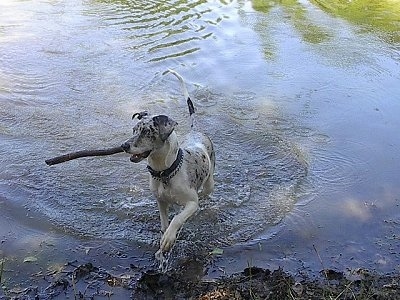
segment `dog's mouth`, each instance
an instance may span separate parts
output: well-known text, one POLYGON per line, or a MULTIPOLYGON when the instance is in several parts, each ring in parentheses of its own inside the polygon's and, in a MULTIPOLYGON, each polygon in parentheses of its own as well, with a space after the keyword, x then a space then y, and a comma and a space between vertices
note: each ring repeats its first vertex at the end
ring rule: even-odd
POLYGON ((130 160, 132 162, 137 163, 141 161, 149 156, 151 152, 151 150, 147 151, 146 151, 142 153, 136 154, 131 155, 130 160))

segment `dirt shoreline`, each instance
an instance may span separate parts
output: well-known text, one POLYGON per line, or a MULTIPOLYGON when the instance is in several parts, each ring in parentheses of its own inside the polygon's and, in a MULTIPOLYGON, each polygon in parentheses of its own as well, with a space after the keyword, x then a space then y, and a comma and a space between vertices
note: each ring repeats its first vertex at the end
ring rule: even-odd
POLYGON ((11 216, 6 215, 0 222, 0 300, 23 299, 192 299, 200 300, 217 299, 387 299, 400 299, 400 275, 396 270, 391 273, 380 273, 372 268, 366 269, 356 269, 328 270, 318 273, 318 269, 293 269, 279 264, 267 269, 254 266, 245 268, 235 273, 223 267, 223 261, 231 260, 239 268, 246 265, 239 256, 239 252, 226 252, 221 249, 210 247, 204 247, 204 243, 192 243, 186 245, 183 239, 171 256, 170 271, 163 273, 158 272, 158 266, 154 259, 154 247, 141 245, 126 241, 110 240, 80 239, 53 232, 47 228, 40 230, 34 230, 15 221, 11 216), (226 272, 230 274, 221 276, 226 272))
POLYGON ((249 267, 238 273, 213 279, 187 277, 191 270, 183 266, 165 273, 160 273, 154 269, 138 267, 133 265, 126 266, 124 272, 87 262, 79 264, 75 261, 67 263, 58 269, 47 273, 39 272, 30 275, 31 281, 11 286, 1 285, 0 294, 0 300, 17 299, 128 299, 196 299, 200 300, 223 299, 387 299, 400 299, 400 274, 376 274, 371 270, 360 269, 352 272, 345 272, 330 270, 326 270, 318 274, 306 274, 302 273, 292 274, 280 268, 273 270, 264 269, 256 267, 249 267))

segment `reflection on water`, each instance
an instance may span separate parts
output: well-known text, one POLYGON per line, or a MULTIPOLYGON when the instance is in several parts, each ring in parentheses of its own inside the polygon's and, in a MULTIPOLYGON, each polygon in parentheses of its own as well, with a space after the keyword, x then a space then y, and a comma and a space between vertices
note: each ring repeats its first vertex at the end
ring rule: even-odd
POLYGON ((361 29, 366 31, 377 32, 387 41, 394 44, 398 43, 400 37, 399 33, 400 27, 399 19, 400 11, 400 5, 398 1, 368 1, 364 0, 348 1, 331 0, 333 1, 320 0, 302 1, 291 0, 279 1, 252 0, 252 6, 255 10, 270 14, 275 13, 281 9, 283 9, 287 17, 294 26, 302 35, 304 40, 311 43, 320 43, 330 37, 329 28, 324 28, 310 19, 310 3, 314 4, 329 13, 335 16, 341 17, 358 25, 362 25, 361 29))
MULTIPOLYGON (((330 36, 329 29, 325 28, 314 22, 309 18, 308 12, 305 6, 301 4, 297 1, 292 0, 286 1, 270 1, 256 0, 252 1, 252 5, 255 10, 262 12, 266 14, 271 15, 276 14, 276 10, 283 10, 284 17, 288 18, 293 25, 296 29, 301 35, 305 42, 316 44, 321 43, 327 40, 330 36)), ((264 21, 268 20, 266 17, 264 21)))
POLYGON ((149 62, 181 57, 194 53, 200 50, 200 41, 211 38, 215 27, 220 23, 222 19, 229 17, 219 12, 218 8, 221 4, 210 5, 205 1, 171 1, 167 2, 145 1, 114 1, 115 5, 111 6, 109 5, 101 7, 104 9, 101 13, 106 15, 104 19, 107 25, 116 26, 121 30, 126 30, 127 34, 126 38, 130 39, 128 46, 134 53, 134 59, 139 60, 144 60, 149 62))
MULTIPOLYGON (((262 257, 279 254, 293 240, 302 252, 313 238, 345 242, 350 237, 330 229, 329 225, 352 226, 350 219, 364 201, 372 202, 370 194, 380 198, 379 186, 393 184, 398 176, 393 167, 398 155, 398 69, 397 52, 371 35, 328 15, 307 1, 191 1, 69 1, 65 2, 9 1, 0 3, 0 197, 34 218, 28 222, 31 227, 45 219, 61 233, 92 238, 123 239, 158 246, 159 222, 156 204, 150 193, 144 164, 133 165, 123 153, 109 157, 76 160, 49 168, 44 163, 44 159, 74 150, 115 146, 128 138, 131 131, 130 115, 142 109, 170 115, 179 122, 178 135, 183 136, 188 129, 187 111, 176 79, 162 74, 168 68, 174 68, 186 78, 198 111, 199 122, 214 141, 217 151, 216 191, 211 198, 202 200, 201 209, 184 227, 181 234, 179 251, 205 247, 240 244, 239 249, 257 235, 280 249, 262 253, 262 257), (276 224, 285 225, 289 228, 281 234, 276 224), (372 130, 377 132, 377 138, 369 137, 372 130)), ((351 237, 356 246, 373 248, 354 237, 364 233, 360 225, 351 237)), ((396 218, 396 213, 385 207, 388 197, 381 201, 383 211, 396 218)), ((368 213, 368 223, 386 215, 368 213)))
POLYGON ((387 1, 368 1, 364 0, 348 1, 345 2, 341 1, 311 0, 311 2, 316 4, 323 9, 332 14, 343 18, 358 25, 362 25, 364 30, 375 32, 380 32, 384 39, 391 43, 396 44, 400 41, 400 36, 399 32, 400 28, 400 23, 399 19, 400 11, 400 3, 397 1, 385 0, 387 1))

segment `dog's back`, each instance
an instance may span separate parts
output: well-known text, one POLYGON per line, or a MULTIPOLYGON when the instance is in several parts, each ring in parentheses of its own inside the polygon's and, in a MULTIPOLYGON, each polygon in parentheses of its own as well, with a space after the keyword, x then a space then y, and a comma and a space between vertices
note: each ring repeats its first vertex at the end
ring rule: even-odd
POLYGON ((201 194, 206 195, 210 194, 213 190, 214 183, 213 176, 215 165, 215 155, 213 143, 208 136, 198 130, 195 114, 195 107, 190 97, 182 76, 175 71, 171 70, 167 70, 177 77, 180 82, 184 96, 188 106, 191 130, 182 144, 182 148, 186 152, 184 157, 185 163, 188 167, 187 171, 190 179, 190 183, 192 187, 201 192, 201 194))

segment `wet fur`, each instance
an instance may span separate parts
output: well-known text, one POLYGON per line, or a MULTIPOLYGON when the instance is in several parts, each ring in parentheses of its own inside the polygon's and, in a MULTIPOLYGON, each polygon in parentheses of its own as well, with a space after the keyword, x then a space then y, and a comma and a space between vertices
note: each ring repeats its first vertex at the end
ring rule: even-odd
POLYGON ((146 158, 149 165, 154 171, 161 171, 170 167, 177 157, 179 148, 183 149, 183 162, 178 172, 166 183, 150 176, 150 188, 157 201, 160 216, 162 235, 159 252, 168 251, 175 242, 178 231, 187 220, 191 216, 199 209, 198 201, 199 195, 209 195, 214 190, 214 181, 213 176, 215 165, 215 154, 212 142, 206 135, 198 131, 194 122, 194 106, 187 93, 182 77, 174 71, 169 71, 179 79, 182 85, 187 102, 192 123, 191 130, 180 146, 174 129, 178 124, 172 119, 164 115, 149 116, 145 112, 134 114, 140 119, 133 129, 133 136, 121 146, 127 153, 131 154, 131 162, 138 162, 146 158), (183 206, 183 210, 172 218, 171 223, 168 218, 168 210, 170 205, 175 203, 183 206))

